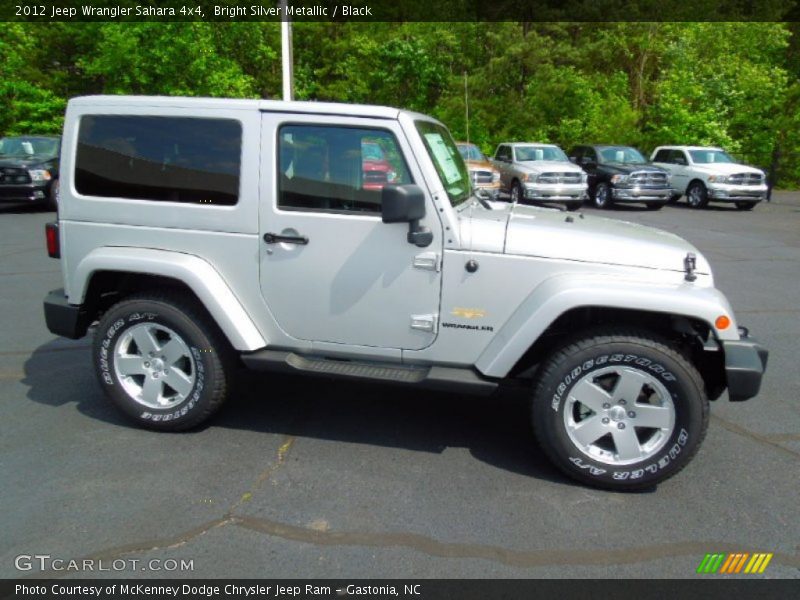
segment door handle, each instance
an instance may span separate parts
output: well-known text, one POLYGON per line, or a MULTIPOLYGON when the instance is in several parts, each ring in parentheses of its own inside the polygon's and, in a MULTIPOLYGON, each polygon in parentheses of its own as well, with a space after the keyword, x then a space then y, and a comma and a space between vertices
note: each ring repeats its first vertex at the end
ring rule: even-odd
POLYGON ((283 235, 272 233, 265 233, 263 237, 265 243, 269 244, 282 243, 287 243, 303 245, 307 245, 309 241, 309 238, 305 236, 283 235))

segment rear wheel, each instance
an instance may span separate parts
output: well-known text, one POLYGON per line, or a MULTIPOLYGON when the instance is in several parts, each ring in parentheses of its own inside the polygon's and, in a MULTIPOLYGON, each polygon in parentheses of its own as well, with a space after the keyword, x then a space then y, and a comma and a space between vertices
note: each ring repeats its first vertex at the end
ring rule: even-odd
POLYGON ((121 301, 106 312, 96 330, 93 347, 96 374, 108 398, 129 418, 144 427, 162 430, 184 430, 198 425, 217 411, 224 401, 231 382, 232 364, 230 349, 212 321, 195 303, 183 295, 154 293, 135 296, 121 301))
POLYGON ((687 191, 687 201, 692 208, 704 208, 708 203, 708 196, 706 187, 700 181, 694 181, 689 187, 687 191))
POLYGON ((606 183, 599 183, 595 189, 594 198, 594 203, 596 208, 604 209, 605 208, 610 208, 612 204, 611 193, 610 186, 606 183))
POLYGON ((569 476, 592 486, 627 491, 650 487, 671 477, 687 465, 703 441, 708 423, 709 410, 701 376, 691 363, 665 341, 646 331, 634 330, 597 330, 566 345, 552 355, 543 366, 532 400, 532 416, 535 433, 544 451, 557 466, 569 476))
POLYGON ((738 210, 745 211, 752 211, 756 204, 755 202, 751 202, 739 201, 741 202, 736 202, 736 207, 738 210))

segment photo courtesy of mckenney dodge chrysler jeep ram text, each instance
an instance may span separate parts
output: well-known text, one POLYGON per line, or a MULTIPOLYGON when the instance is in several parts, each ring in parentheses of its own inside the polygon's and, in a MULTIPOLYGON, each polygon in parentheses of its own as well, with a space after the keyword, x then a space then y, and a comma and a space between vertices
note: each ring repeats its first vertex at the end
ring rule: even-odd
POLYGON ((709 421, 709 399, 747 400, 758 393, 768 354, 737 322, 726 296, 715 288, 710 264, 693 246, 673 234, 629 223, 506 202, 493 202, 474 192, 468 170, 446 127, 428 116, 387 107, 278 101, 103 96, 71 99, 65 121, 58 220, 46 226, 48 253, 61 259, 64 288, 51 292, 44 301, 46 323, 52 333, 80 339, 94 323, 92 361, 99 384, 116 407, 142 426, 162 430, 186 430, 208 419, 229 395, 238 366, 488 394, 512 379, 529 387, 532 427, 545 454, 568 475, 590 485, 621 490, 648 488, 682 470, 700 447, 709 421), (391 184, 365 179, 365 153, 375 153, 376 143, 392 168, 391 184))

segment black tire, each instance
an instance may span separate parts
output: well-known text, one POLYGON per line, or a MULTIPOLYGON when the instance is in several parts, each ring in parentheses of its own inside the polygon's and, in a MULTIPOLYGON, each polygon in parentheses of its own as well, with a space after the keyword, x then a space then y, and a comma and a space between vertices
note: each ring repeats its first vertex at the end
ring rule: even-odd
POLYGON ((129 418, 141 426, 158 430, 179 431, 195 427, 207 419, 222 406, 230 387, 234 364, 228 343, 202 308, 191 299, 179 293, 146 293, 124 299, 109 309, 101 319, 94 336, 93 360, 97 377, 108 398, 129 418), (142 361, 142 366, 133 366, 143 371, 126 377, 118 371, 114 357, 123 352, 120 360, 142 361), (162 407, 145 404, 145 385, 151 390, 158 386, 158 397, 167 399, 169 406, 162 407), (152 354, 138 347, 133 335, 144 331, 155 340, 152 354), (167 343, 176 338, 186 350, 176 361, 170 361, 167 343), (181 384, 184 394, 168 385, 174 381, 181 384), (129 390, 141 386, 138 401, 129 390), (152 363, 146 362, 148 355, 153 356, 152 363))
POLYGON ((633 491, 650 488, 676 474, 688 464, 700 446, 708 426, 709 406, 701 376, 692 364, 666 341, 646 331, 631 329, 598 329, 577 338, 561 347, 542 366, 532 401, 532 417, 535 434, 544 452, 566 475, 591 486, 622 491, 633 491), (614 380, 616 372, 634 381, 645 380, 635 400, 615 400, 621 376, 614 380), (617 434, 624 442, 633 433, 642 459, 636 459, 636 453, 629 454, 629 463, 621 464, 622 448, 617 443, 617 434), (603 402, 599 413, 579 414, 586 406, 574 400, 586 389, 586 382, 590 382, 592 394, 584 395, 596 404, 603 402), (593 443, 583 448, 572 437, 582 435, 578 430, 584 419, 600 419, 591 423, 593 443), (655 414, 661 419, 668 414, 672 420, 671 429, 641 427, 635 422, 644 423, 655 414), (648 396, 650 389, 664 398, 661 404, 649 405, 638 402, 648 396), (598 386, 609 386, 609 404, 604 402, 605 395, 592 396, 598 386))
POLYGON ((669 198, 668 203, 672 204, 677 203, 682 196, 682 194, 674 194, 669 198))
POLYGON ((510 202, 522 203, 524 199, 524 193, 521 185, 518 180, 514 180, 511 185, 510 190, 510 202))
POLYGON ((568 211, 575 211, 581 208, 583 202, 579 200, 580 201, 570 201, 566 202, 566 207, 568 211))
POLYGON ((613 203, 611 190, 609 185, 606 183, 600 183, 596 186, 593 197, 594 206, 599 209, 606 209, 611 208, 613 203))
POLYGON ((687 201, 692 208, 700 209, 706 207, 709 201, 708 196, 707 189, 703 183, 698 181, 696 181, 691 184, 687 190, 687 201))
POLYGON ((736 208, 741 211, 751 211, 755 207, 757 203, 755 202, 740 201, 736 203, 736 208))
POLYGON ((666 202, 649 202, 645 204, 647 210, 653 211, 657 211, 662 209, 666 204, 666 202))

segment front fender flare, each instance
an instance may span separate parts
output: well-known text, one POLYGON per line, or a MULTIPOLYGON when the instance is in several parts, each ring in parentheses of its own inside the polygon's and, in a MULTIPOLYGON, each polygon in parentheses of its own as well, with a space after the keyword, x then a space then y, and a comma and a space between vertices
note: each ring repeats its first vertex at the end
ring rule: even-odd
POLYGON ((80 261, 76 268, 69 300, 71 304, 82 304, 92 275, 97 272, 108 271, 150 274, 175 279, 184 283, 193 291, 214 319, 235 349, 242 351, 253 351, 264 347, 268 344, 242 305, 218 271, 210 263, 199 257, 179 252, 142 248, 120 247, 101 247, 93 250, 80 261))
POLYGON ((614 278, 610 276, 595 277, 562 275, 547 280, 535 288, 498 332, 477 360, 475 366, 484 376, 505 377, 523 355, 540 336, 558 317, 572 309, 586 307, 618 308, 683 316, 702 320, 711 326, 719 315, 726 314, 731 320, 731 325, 723 331, 713 330, 720 340, 739 340, 738 331, 731 306, 723 294, 713 287, 702 287, 689 283, 674 284, 652 283, 614 278))

